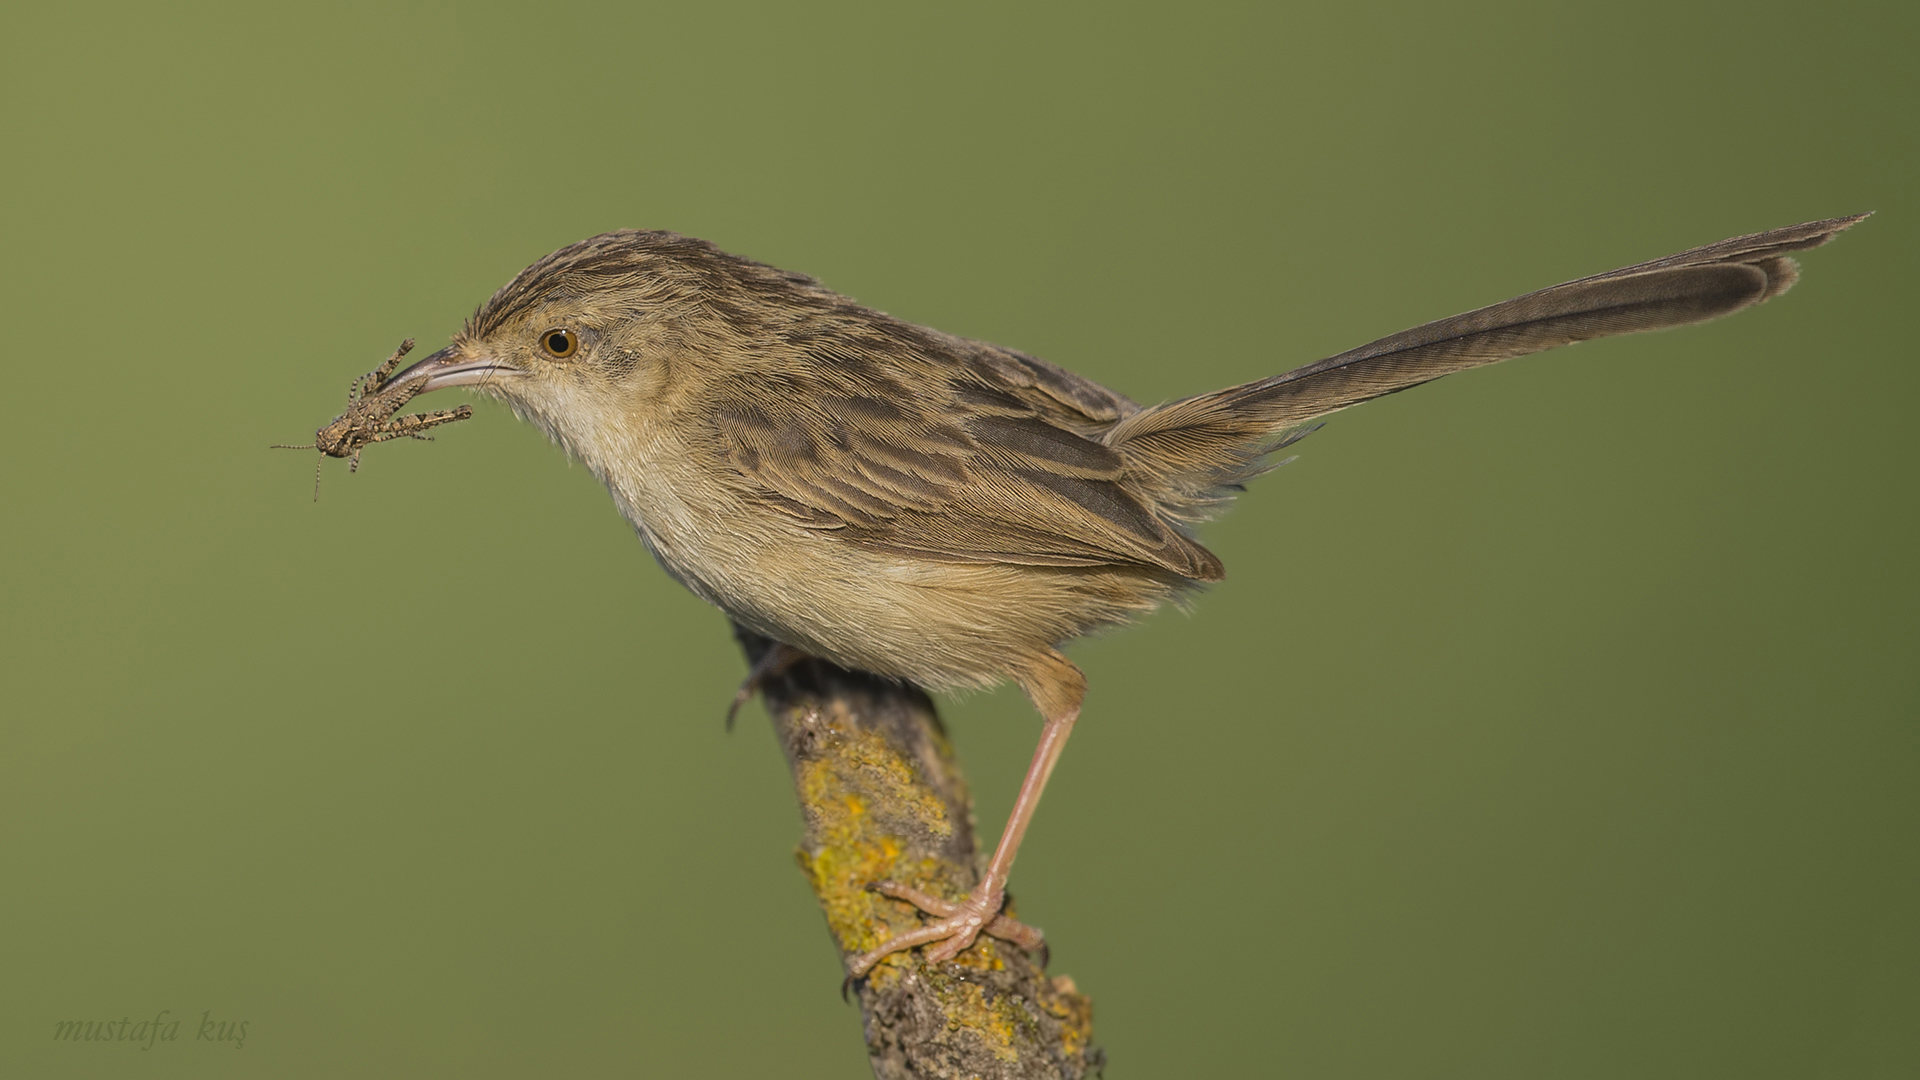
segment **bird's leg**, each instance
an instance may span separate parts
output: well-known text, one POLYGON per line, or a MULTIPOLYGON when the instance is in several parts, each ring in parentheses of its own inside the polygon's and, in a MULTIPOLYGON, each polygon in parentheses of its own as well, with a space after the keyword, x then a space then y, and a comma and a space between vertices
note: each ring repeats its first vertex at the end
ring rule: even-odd
POLYGON ((921 945, 940 943, 926 953, 928 962, 938 963, 953 959, 984 932, 1030 949, 1044 946, 1042 932, 1000 914, 1012 865, 1043 791, 1079 713, 1085 689, 1084 676, 1062 656, 1050 650, 1020 681, 1045 720, 1040 740, 998 844, 982 878, 966 898, 955 905, 898 882, 876 882, 874 890, 905 901, 938 918, 918 930, 898 936, 849 961, 850 978, 861 978, 888 954, 921 945))
POLYGON ((807 654, 802 651, 784 643, 777 641, 756 660, 749 673, 738 689, 728 709, 726 716, 726 729, 731 732, 738 711, 752 698, 766 680, 776 677, 807 658, 807 654))

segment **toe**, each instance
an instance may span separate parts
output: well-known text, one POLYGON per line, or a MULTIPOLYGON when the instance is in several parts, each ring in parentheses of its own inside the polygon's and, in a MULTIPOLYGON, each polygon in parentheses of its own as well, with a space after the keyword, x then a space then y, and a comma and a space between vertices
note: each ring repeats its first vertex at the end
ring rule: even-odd
POLYGON ((882 895, 909 903, 928 914, 944 918, 955 914, 960 906, 900 881, 882 880, 868 885, 869 889, 882 895))
POLYGON ((972 945, 978 935, 980 928, 976 925, 966 925, 957 928, 953 934, 937 945, 927 950, 926 959, 929 964, 944 963, 954 959, 972 945))

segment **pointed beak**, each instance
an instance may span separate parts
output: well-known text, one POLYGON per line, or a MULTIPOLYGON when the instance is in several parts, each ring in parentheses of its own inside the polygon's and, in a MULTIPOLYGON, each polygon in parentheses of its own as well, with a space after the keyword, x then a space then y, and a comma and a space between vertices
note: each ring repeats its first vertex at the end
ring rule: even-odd
POLYGON ((523 373, 516 368, 495 361, 483 355, 469 355, 457 345, 450 345, 413 364, 389 380, 388 385, 396 385, 424 376, 428 379, 420 393, 449 387, 478 385, 504 378, 519 377, 523 373))

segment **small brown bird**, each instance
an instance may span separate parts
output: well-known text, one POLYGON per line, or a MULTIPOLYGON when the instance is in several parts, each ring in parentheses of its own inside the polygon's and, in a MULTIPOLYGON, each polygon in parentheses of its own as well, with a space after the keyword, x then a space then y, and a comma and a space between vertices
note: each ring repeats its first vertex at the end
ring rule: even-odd
POLYGON ((615 231, 561 249, 522 271, 480 308, 450 345, 397 376, 426 390, 468 385, 506 402, 591 468, 667 572, 742 625, 799 653, 938 690, 1016 681, 1045 718, 1039 745, 983 879, 959 905, 889 882, 875 888, 921 907, 936 919, 850 962, 857 978, 890 952, 937 942, 928 959, 950 960, 984 932, 1036 947, 1040 933, 1000 914, 1010 868, 1081 705, 1086 679, 1056 648, 1092 630, 1125 622, 1224 572, 1220 560, 1192 537, 1192 526, 1221 509, 1315 418, 1446 374, 1591 338, 1717 319, 1780 294, 1794 282, 1798 267, 1785 253, 1820 246, 1865 214, 1739 237, 1446 318, 1270 378, 1148 408, 1028 354, 910 324, 862 306, 807 277, 727 254, 706 242, 665 232, 615 231))

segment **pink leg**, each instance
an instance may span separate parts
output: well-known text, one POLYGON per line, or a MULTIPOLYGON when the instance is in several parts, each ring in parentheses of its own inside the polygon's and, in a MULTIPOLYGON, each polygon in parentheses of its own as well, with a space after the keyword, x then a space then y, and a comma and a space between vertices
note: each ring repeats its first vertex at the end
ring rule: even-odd
POLYGON ((1047 782, 1077 718, 1085 687, 1084 676, 1063 657, 1051 651, 1020 681, 1045 719, 1039 743, 986 873, 967 898, 956 905, 895 882, 876 883, 875 890, 906 901, 939 919, 917 930, 893 939, 849 961, 850 978, 861 978, 887 955, 923 944, 941 942, 927 953, 928 963, 949 961, 967 948, 983 932, 1033 949, 1044 943, 1040 932, 999 914, 1014 860, 1047 782))

